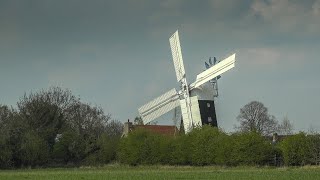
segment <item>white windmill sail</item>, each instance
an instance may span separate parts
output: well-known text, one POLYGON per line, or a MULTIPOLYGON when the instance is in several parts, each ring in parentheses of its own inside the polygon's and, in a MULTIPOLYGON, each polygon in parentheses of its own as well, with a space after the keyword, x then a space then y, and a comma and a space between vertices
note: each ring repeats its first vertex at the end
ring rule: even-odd
POLYGON ((193 125, 194 127, 198 127, 202 126, 200 111, 199 106, 198 100, 199 100, 197 96, 192 96, 191 98, 190 96, 191 104, 192 104, 191 109, 193 121, 193 125))
POLYGON ((185 133, 187 133, 191 131, 192 129, 192 122, 190 118, 188 108, 188 103, 187 105, 185 98, 184 100, 180 100, 181 114, 182 114, 183 122, 184 129, 185 133))
POLYGON ((138 109, 140 115, 144 123, 145 124, 146 124, 155 119, 168 112, 176 107, 180 105, 179 100, 179 96, 176 90, 177 89, 171 89, 171 90, 167 92, 150 102, 142 106, 138 109))
POLYGON ((192 129, 193 121, 192 113, 191 108, 192 105, 190 99, 189 91, 189 87, 186 78, 181 49, 178 30, 169 38, 169 40, 172 54, 177 80, 179 82, 181 82, 181 86, 182 98, 180 101, 181 111, 183 119, 185 131, 186 133, 190 131, 192 129))
POLYGON ((173 122, 175 126, 179 129, 180 129, 182 115, 181 112, 181 108, 179 107, 178 107, 174 108, 173 122))
POLYGON ((217 64, 213 66, 201 73, 197 75, 196 81, 190 85, 190 87, 191 89, 196 88, 207 82, 216 77, 231 69, 235 66, 235 54, 234 54, 230 56, 217 64))
POLYGON ((169 39, 171 49, 173 60, 174 65, 177 79, 178 82, 182 80, 185 76, 185 72, 182 55, 181 50, 180 42, 179 38, 178 29, 169 39))

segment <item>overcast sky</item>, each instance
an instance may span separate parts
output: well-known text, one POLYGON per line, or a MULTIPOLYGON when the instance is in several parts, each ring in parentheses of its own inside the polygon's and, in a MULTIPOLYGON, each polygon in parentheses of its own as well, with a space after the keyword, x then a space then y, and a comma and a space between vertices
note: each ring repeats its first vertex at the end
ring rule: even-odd
MULTIPOLYGON (((137 108, 174 87, 178 87, 176 80, 168 39, 178 28, 188 82, 193 82, 197 74, 204 70, 204 63, 211 55, 221 59, 236 52, 236 67, 223 75, 219 82, 219 97, 216 102, 219 126, 228 131, 233 130, 240 108, 254 100, 261 101, 278 120, 282 120, 285 115, 292 121, 296 130, 320 129, 319 111, 320 107, 320 58, 320 0, 209 0, 197 1, 175 0, 152 1, 148 0, 116 0, 112 1, 102 0, 0 0, 0 103, 15 106, 20 97, 26 92, 35 91, 52 86, 59 86, 70 89, 74 94, 81 97, 83 101, 102 106, 106 113, 110 113, 118 120, 125 121, 138 115, 137 108)), ((170 114, 157 120, 160 122, 170 118, 170 114)))

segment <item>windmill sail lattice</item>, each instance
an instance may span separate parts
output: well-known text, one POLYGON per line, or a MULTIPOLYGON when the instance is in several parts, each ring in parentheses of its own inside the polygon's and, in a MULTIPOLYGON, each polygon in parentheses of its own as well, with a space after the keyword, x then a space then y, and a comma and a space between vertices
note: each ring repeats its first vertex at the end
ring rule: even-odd
POLYGON ((229 70, 235 66, 235 53, 224 60, 214 66, 213 66, 205 71, 197 75, 196 81, 190 85, 192 89, 193 88, 196 88, 207 82, 216 77, 220 75, 229 70))
POLYGON ((177 89, 173 89, 169 91, 150 102, 139 108, 138 110, 142 119, 143 119, 144 124, 146 124, 155 119, 168 112, 176 107, 180 106, 179 101, 179 96, 176 90, 177 89))
POLYGON ((178 31, 176 31, 169 39, 171 49, 173 60, 174 65, 177 79, 178 82, 182 80, 185 76, 185 72, 182 55, 178 31))

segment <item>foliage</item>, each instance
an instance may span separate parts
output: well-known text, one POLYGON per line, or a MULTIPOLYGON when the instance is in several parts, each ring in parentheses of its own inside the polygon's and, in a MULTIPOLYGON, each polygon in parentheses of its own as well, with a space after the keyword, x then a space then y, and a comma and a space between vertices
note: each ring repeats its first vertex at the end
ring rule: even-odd
POLYGON ((220 148, 223 148, 227 142, 225 140, 225 134, 217 129, 218 128, 213 128, 209 126, 205 126, 202 128, 198 128, 192 131, 189 136, 190 136, 189 139, 191 147, 191 163, 195 165, 206 165, 217 164, 217 159, 220 159, 220 163, 224 159, 223 157, 219 157, 219 156, 223 156, 222 151, 220 148))
POLYGON ((170 150, 169 153, 162 153, 166 156, 167 156, 167 163, 171 165, 185 165, 189 164, 190 154, 190 150, 189 137, 186 135, 183 134, 175 138, 167 138, 167 139, 170 143, 169 142, 168 149, 170 150))
POLYGON ((47 142, 46 142, 36 133, 32 131, 31 131, 24 134, 25 136, 22 141, 21 148, 21 154, 20 152, 21 157, 22 165, 26 166, 30 166, 43 165, 43 164, 48 162, 49 160, 49 148, 47 142))
POLYGON ((101 107, 94 106, 84 103, 77 98, 68 90, 64 90, 58 87, 52 87, 47 90, 43 90, 23 95, 17 104, 17 109, 11 109, 6 106, 0 106, 0 168, 21 167, 29 166, 31 167, 40 166, 63 165, 72 164, 76 165, 87 164, 100 164, 107 163, 115 159, 115 150, 121 136, 123 125, 118 121, 112 119, 110 114, 105 114, 101 107))
POLYGON ((270 142, 266 141, 264 137, 263 137, 259 134, 255 132, 245 132, 247 133, 236 134, 232 135, 233 143, 233 149, 232 154, 233 164, 238 165, 260 165, 267 164, 266 162, 270 159, 272 150, 272 146, 271 146, 270 142))
MULTIPOLYGON (((282 157, 286 165, 293 166, 320 163, 320 134, 307 135, 302 133, 286 137, 277 144, 272 143, 264 135, 271 130, 276 122, 272 116, 268 115, 266 108, 260 102, 254 102, 255 106, 246 105, 241 111, 239 119, 242 123, 242 131, 232 134, 228 134, 217 128, 206 126, 196 128, 188 134, 181 133, 175 136, 165 136, 143 129, 136 129, 126 137, 120 138, 123 130, 122 123, 111 118, 111 114, 105 114, 101 107, 93 106, 74 97, 69 90, 64 90, 54 87, 24 96, 17 103, 17 110, 0 104, 0 168, 51 166, 61 166, 102 165, 114 161, 118 161, 123 164, 136 165, 152 165, 157 164, 205 166, 210 165, 227 166, 250 165, 268 165, 276 157, 282 157), (253 107, 259 107, 253 111, 253 107)), ((283 126, 287 131, 289 126, 286 121, 283 126)))
POLYGON ((12 166, 12 152, 9 146, 9 137, 8 124, 10 120, 12 117, 12 113, 13 113, 8 107, 4 105, 0 105, 0 130, 1 128, 0 135, 0 168, 8 168, 12 166))
POLYGON ((195 129, 190 133, 186 135, 182 135, 175 137, 169 137, 157 134, 141 129, 135 131, 131 133, 126 137, 121 139, 118 152, 118 158, 121 163, 133 165, 144 164, 160 164, 183 165, 194 165, 198 166, 209 165, 263 165, 268 163, 268 161, 271 157, 273 150, 269 141, 268 141, 258 133, 252 132, 229 135, 218 129, 210 126, 203 126, 205 127, 195 129))
POLYGON ((312 145, 309 137, 305 134, 301 132, 301 133, 290 136, 286 138, 281 142, 280 147, 282 151, 284 159, 284 161, 287 166, 291 166, 291 165, 295 166, 300 165, 304 165, 310 163, 310 156, 312 153, 312 145))
POLYGON ((242 132, 257 132, 263 135, 269 135, 277 131, 277 122, 274 116, 268 114, 268 109, 260 102, 256 101, 252 101, 244 106, 244 107, 240 109, 240 113, 237 118, 240 124, 241 125, 237 128, 242 132))
POLYGON ((7 140, 5 136, 0 135, 0 168, 10 168, 12 165, 12 152, 10 148, 8 146, 7 140))
POLYGON ((164 137, 144 129, 137 129, 126 137, 121 140, 118 151, 118 157, 120 162, 132 165, 143 164, 157 164, 161 162, 161 141, 164 141, 164 137))
POLYGON ((310 157, 310 163, 315 165, 319 165, 320 163, 320 134, 312 134, 308 136, 308 137, 310 144, 311 148, 310 149, 311 152, 310 157))

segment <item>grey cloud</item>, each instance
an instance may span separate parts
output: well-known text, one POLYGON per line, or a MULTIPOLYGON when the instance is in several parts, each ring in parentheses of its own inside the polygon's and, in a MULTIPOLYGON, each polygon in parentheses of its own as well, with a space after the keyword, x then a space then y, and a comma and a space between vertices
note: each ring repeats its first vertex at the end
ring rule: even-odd
POLYGON ((271 26, 274 29, 281 32, 290 33, 294 33, 298 31, 298 34, 303 34, 307 31, 313 31, 313 27, 314 28, 320 29, 320 21, 318 13, 319 7, 319 0, 306 2, 306 1, 279 0, 271 0, 265 1, 257 0, 251 6, 254 14, 260 16, 264 22, 271 26), (317 26, 315 27, 315 23, 317 26), (313 2, 310 4, 308 3, 313 2))

